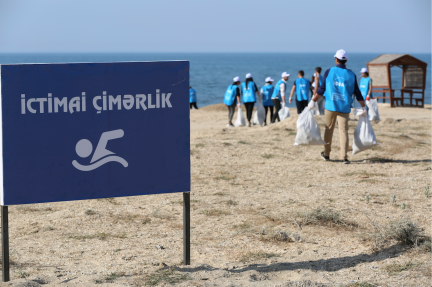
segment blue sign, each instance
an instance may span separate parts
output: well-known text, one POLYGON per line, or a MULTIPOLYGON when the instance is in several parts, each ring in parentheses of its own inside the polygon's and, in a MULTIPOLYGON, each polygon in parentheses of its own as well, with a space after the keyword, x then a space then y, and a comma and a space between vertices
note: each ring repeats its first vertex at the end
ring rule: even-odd
POLYGON ((2 182, 0 204, 9 205, 101 198, 190 191, 190 132, 189 109, 189 61, 170 61, 165 62, 82 63, 74 64, 30 64, 1 66, 1 113, 2 125, 0 147, 3 153, 0 164, 3 168, 0 178, 2 182))

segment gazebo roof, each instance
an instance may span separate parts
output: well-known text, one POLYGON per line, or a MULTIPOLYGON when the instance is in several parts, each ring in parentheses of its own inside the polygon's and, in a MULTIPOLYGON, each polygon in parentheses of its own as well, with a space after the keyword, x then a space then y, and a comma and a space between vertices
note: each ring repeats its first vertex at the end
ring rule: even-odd
POLYGON ((399 65, 420 65, 418 66, 427 65, 426 63, 408 54, 383 54, 379 56, 368 62, 368 64, 381 64, 386 65, 384 64, 399 65))

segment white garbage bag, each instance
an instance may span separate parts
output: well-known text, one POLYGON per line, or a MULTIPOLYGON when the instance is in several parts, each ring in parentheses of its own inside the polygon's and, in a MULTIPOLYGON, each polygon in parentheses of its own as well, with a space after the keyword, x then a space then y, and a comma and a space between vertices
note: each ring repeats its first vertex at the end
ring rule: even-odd
POLYGON ((371 124, 367 116, 360 116, 363 112, 362 109, 356 109, 355 114, 357 116, 359 116, 359 120, 357 126, 355 130, 352 148, 353 148, 352 155, 354 155, 360 152, 370 148, 376 145, 380 145, 376 141, 376 137, 371 124))
POLYGON ((287 118, 290 117, 290 112, 289 108, 285 106, 286 107, 281 108, 278 113, 280 120, 281 121, 282 121, 287 118))
POLYGON ((254 114, 253 119, 253 124, 261 125, 262 126, 264 122, 265 116, 265 110, 262 104, 258 102, 257 109, 254 114))
POLYGON ((300 115, 297 121, 297 133, 294 145, 322 145, 326 144, 321 137, 320 129, 316 121, 309 108, 307 106, 300 115))
POLYGON ((377 99, 372 99, 368 101, 366 101, 366 105, 368 106, 369 110, 369 121, 376 121, 376 122, 380 121, 380 117, 379 116, 377 99))
POLYGON ((259 125, 258 116, 257 111, 255 111, 253 117, 253 124, 255 125, 259 125))
POLYGON ((243 112, 241 108, 239 106, 238 110, 238 114, 237 119, 234 124, 236 126, 245 126, 246 124, 245 118, 243 112))

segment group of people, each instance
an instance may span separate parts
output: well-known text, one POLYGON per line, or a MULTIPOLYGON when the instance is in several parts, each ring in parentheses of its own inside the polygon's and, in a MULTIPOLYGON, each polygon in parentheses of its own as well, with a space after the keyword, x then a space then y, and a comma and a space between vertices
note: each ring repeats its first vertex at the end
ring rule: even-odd
MULTIPOLYGON (((330 160, 331 144, 335 125, 337 119, 340 136, 340 152, 345 164, 349 163, 347 152, 349 143, 348 138, 348 124, 349 114, 355 100, 359 103, 363 111, 362 116, 367 114, 365 101, 372 97, 372 81, 366 68, 361 69, 362 76, 359 86, 355 73, 345 67, 349 57, 344 50, 338 50, 334 56, 336 66, 329 69, 321 76, 322 67, 317 67, 311 81, 305 79, 303 70, 298 71, 298 77, 294 82, 289 97, 290 104, 295 98, 298 115, 307 107, 316 114, 325 116, 325 130, 324 137, 325 145, 321 157, 326 161, 330 160), (309 93, 313 94, 309 102, 309 93)), ((280 121, 278 113, 280 109, 286 106, 287 84, 290 76, 287 72, 283 72, 279 81, 273 86, 274 81, 270 76, 265 79, 265 85, 259 90, 250 72, 247 74, 243 83, 238 76, 233 79, 233 83, 227 87, 224 97, 224 103, 228 108, 228 127, 234 127, 232 121, 236 107, 240 108, 241 101, 245 104, 247 125, 252 126, 251 120, 255 103, 259 101, 265 108, 265 116, 264 125, 267 125, 267 115, 269 111, 271 123, 280 121)), ((196 104, 196 91, 190 87, 190 108, 198 108, 196 104)))

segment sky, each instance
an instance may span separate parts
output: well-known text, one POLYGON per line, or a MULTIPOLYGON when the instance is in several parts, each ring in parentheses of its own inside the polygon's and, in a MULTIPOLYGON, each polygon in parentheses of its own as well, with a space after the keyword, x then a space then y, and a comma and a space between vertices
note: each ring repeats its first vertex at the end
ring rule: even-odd
POLYGON ((156 0, 0 0, 0 52, 25 53, 70 53, 181 52, 323 52, 333 52, 341 48, 351 52, 376 53, 431 53, 431 0, 364 0, 360 1, 346 0, 284 0, 156 0))

